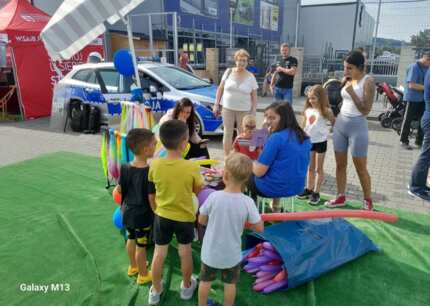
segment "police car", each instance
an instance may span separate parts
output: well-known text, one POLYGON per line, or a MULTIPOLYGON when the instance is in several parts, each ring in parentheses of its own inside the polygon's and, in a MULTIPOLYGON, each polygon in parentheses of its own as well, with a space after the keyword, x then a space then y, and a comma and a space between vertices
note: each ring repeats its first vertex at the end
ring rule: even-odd
MULTIPOLYGON (((121 110, 120 101, 130 101, 132 96, 131 91, 134 85, 132 78, 120 75, 114 67, 113 63, 90 63, 75 66, 54 88, 52 117, 57 113, 61 113, 62 120, 70 120, 74 109, 78 109, 83 105, 94 105, 101 110, 101 123, 109 125, 116 117, 117 121, 121 110)), ((214 117, 212 110, 215 99, 217 87, 204 80, 173 65, 154 62, 139 62, 138 67, 142 88, 144 93, 145 103, 149 103, 156 118, 160 118, 167 110, 174 107, 177 100, 187 96, 193 102, 198 121, 196 125, 201 135, 215 135, 222 134, 222 119, 214 117)))

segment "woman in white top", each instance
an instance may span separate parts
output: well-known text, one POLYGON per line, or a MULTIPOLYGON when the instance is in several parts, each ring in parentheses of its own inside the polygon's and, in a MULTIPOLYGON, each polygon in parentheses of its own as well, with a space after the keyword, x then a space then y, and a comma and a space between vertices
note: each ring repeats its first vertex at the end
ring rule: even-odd
POLYGON ((227 69, 223 76, 216 95, 216 100, 213 111, 215 116, 220 116, 220 105, 222 104, 222 114, 224 129, 223 144, 225 157, 229 154, 232 148, 234 126, 238 127, 240 135, 242 129, 241 125, 243 117, 250 113, 255 115, 257 104, 257 93, 258 85, 254 75, 246 70, 247 65, 250 55, 245 49, 237 50, 234 56, 236 67, 227 69))
POLYGON ((333 132, 333 139, 336 161, 336 170, 337 198, 326 202, 326 206, 331 207, 338 207, 346 205, 345 192, 346 188, 347 168, 347 154, 348 148, 350 145, 353 162, 358 175, 363 192, 363 209, 372 211, 373 207, 371 196, 371 179, 367 169, 368 131, 368 126, 366 117, 371 110, 375 94, 375 84, 373 79, 365 73, 365 59, 361 52, 357 51, 353 51, 349 53, 344 62, 344 68, 346 83, 342 89, 341 93, 343 100, 340 113, 336 120, 333 132))
POLYGON ((304 120, 304 130, 310 138, 312 144, 310 161, 308 169, 306 187, 302 194, 297 197, 305 200, 309 198, 309 204, 314 205, 318 205, 320 201, 320 190, 324 177, 323 165, 324 165, 325 154, 327 150, 327 140, 329 133, 329 128, 328 123, 334 124, 334 116, 330 108, 326 90, 320 85, 316 85, 312 87, 307 95, 307 99, 305 103, 304 120))

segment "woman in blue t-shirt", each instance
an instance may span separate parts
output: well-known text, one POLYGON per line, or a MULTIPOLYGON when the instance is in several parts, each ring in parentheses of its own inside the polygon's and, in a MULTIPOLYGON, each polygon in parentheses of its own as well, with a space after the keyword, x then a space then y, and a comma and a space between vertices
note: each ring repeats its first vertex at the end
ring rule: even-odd
POLYGON ((253 175, 250 182, 249 189, 254 200, 259 196, 273 198, 273 202, 272 207, 274 212, 279 212, 279 198, 292 196, 301 193, 304 188, 306 174, 309 161, 311 144, 309 138, 297 122, 293 109, 288 103, 273 103, 265 109, 265 123, 268 128, 271 135, 268 139, 258 160, 253 165, 253 175))

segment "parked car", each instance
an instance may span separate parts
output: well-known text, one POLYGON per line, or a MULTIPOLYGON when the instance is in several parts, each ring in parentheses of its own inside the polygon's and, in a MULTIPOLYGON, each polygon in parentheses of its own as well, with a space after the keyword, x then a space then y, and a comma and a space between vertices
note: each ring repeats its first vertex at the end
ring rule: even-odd
MULTIPOLYGON (((97 106, 100 110, 101 124, 109 124, 113 121, 118 121, 121 110, 120 101, 131 101, 131 91, 134 78, 121 76, 115 69, 113 63, 97 63, 77 65, 54 87, 52 115, 62 113, 61 117, 64 122, 71 121, 74 110, 79 110, 84 105, 97 106)), ((168 109, 173 108, 177 100, 187 97, 193 101, 198 121, 197 126, 201 135, 215 135, 222 134, 222 119, 214 117, 212 110, 215 99, 217 87, 200 78, 173 65, 153 62, 140 62, 138 66, 142 87, 146 101, 151 106, 156 118, 160 118, 168 109)))

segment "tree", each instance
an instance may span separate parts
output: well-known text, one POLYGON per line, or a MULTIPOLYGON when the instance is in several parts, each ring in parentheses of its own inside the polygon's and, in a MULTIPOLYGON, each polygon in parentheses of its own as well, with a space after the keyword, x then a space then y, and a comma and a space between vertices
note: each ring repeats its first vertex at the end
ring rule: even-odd
POLYGON ((421 31, 416 35, 412 35, 411 38, 411 43, 417 48, 430 48, 430 29, 425 29, 421 31))

